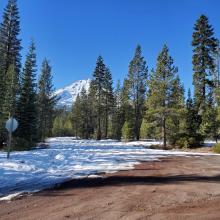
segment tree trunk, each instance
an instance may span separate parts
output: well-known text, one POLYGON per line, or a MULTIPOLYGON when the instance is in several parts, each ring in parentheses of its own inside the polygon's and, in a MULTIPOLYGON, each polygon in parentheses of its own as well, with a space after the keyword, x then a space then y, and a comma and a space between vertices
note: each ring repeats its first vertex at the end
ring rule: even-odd
MULTIPOLYGON (((106 122, 105 135, 106 140, 108 137, 108 115, 107 115, 106 116, 106 122)), ((107 111, 106 113, 107 114, 107 111)))
POLYGON ((167 144, 166 141, 167 143, 166 130, 166 119, 164 115, 163 122, 163 147, 165 151, 166 149, 167 144))
POLYGON ((99 122, 97 134, 97 140, 101 140, 101 134, 100 123, 100 119, 99 117, 99 122))
POLYGON ((105 114, 105 139, 107 139, 108 135, 108 101, 106 97, 106 107, 105 111, 106 109, 105 114))
POLYGON ((97 140, 101 140, 101 135, 102 137, 101 132, 101 93, 100 95, 101 90, 99 87, 98 105, 98 123, 97 136, 97 140))
POLYGON ((140 138, 139 125, 139 120, 140 114, 139 113, 139 109, 137 109, 136 112, 136 117, 135 121, 136 119, 135 124, 135 131, 136 139, 138 142, 140 138))
POLYGON ((98 110, 99 114, 98 119, 98 123, 97 136, 97 140, 101 140, 101 119, 100 112, 101 114, 100 110, 100 106, 99 108, 99 112, 98 110))

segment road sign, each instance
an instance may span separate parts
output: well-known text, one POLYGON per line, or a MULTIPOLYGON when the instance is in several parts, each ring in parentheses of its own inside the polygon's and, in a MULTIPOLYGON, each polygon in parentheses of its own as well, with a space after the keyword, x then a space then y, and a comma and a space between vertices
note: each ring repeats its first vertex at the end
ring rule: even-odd
POLYGON ((5 126, 8 131, 9 132, 13 132, 17 129, 18 125, 18 123, 16 119, 11 117, 12 118, 9 118, 6 122, 6 126, 5 126))
POLYGON ((9 159, 10 155, 11 148, 12 138, 12 132, 13 132, 17 129, 18 125, 18 123, 16 119, 12 117, 10 118, 6 121, 6 125, 5 126, 9 133, 8 140, 8 146, 7 159, 9 159))

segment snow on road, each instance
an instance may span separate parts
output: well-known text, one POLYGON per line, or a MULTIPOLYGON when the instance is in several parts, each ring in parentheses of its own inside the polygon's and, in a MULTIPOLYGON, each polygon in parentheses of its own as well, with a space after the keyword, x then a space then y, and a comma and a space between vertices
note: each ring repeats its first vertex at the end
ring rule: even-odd
POLYGON ((145 148, 142 146, 148 146, 152 144, 151 142, 142 142, 144 141, 124 143, 111 140, 100 141, 90 140, 77 140, 69 137, 67 138, 51 138, 47 140, 49 148, 22 152, 12 152, 10 160, 6 160, 6 153, 0 151, 0 194, 1 200, 7 199, 13 197, 10 195, 18 195, 19 193, 36 191, 51 187, 61 182, 74 178, 79 178, 92 176, 100 172, 115 172, 119 170, 127 170, 132 168, 141 161, 149 161, 172 155, 177 156, 192 156, 211 155, 213 154, 196 153, 192 153, 173 151, 154 150, 145 148))

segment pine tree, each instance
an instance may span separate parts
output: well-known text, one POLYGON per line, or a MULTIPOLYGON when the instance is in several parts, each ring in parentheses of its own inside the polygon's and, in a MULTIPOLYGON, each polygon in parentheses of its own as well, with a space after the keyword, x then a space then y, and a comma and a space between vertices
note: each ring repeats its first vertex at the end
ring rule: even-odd
POLYGON ((206 106, 207 96, 207 91, 214 86, 213 81, 213 77, 212 75, 215 70, 214 54, 217 48, 217 40, 213 37, 214 31, 212 27, 209 23, 208 19, 205 15, 201 15, 194 26, 194 30, 192 43, 193 49, 193 72, 194 70, 193 80, 195 100, 196 107, 199 115, 202 115, 205 110, 206 106))
POLYGON ((80 108, 81 110, 80 115, 81 113, 81 137, 85 139, 88 139, 89 137, 89 113, 88 98, 87 93, 84 87, 81 92, 80 97, 81 101, 80 99, 81 104, 80 108))
POLYGON ((29 142, 30 146, 32 146, 37 140, 37 125, 38 121, 37 120, 38 116, 37 107, 37 96, 36 89, 37 91, 36 76, 36 59, 35 46, 33 42, 33 40, 30 45, 29 51, 26 57, 25 65, 23 71, 21 79, 21 91, 20 96, 18 102, 17 114, 19 125, 18 131, 17 132, 17 136, 29 142))
POLYGON ((220 106, 220 43, 218 39, 217 41, 217 48, 214 54, 215 62, 215 67, 216 67, 213 73, 214 89, 214 95, 215 101, 218 106, 220 106))
POLYGON ((10 65, 15 65, 15 71, 18 75, 19 74, 21 63, 20 59, 21 59, 20 53, 21 47, 21 41, 18 36, 19 36, 20 32, 20 20, 19 13, 16 0, 9 0, 4 12, 3 19, 3 21, 0 26, 0 53, 1 55, 0 64, 1 69, 3 69, 5 76, 7 72, 10 65))
POLYGON ((152 71, 149 82, 148 81, 149 89, 147 98, 146 109, 146 120, 152 123, 156 129, 160 131, 162 135, 161 136, 163 140, 163 145, 165 149, 167 145, 167 140, 169 140, 171 136, 169 135, 173 132, 169 126, 170 124, 169 122, 175 119, 178 114, 180 104, 182 100, 182 89, 177 75, 177 68, 173 64, 173 59, 169 56, 169 51, 166 45, 165 45, 159 55, 157 59, 157 64, 156 71, 152 71), (180 91, 176 88, 181 88, 180 91), (179 94, 173 94, 177 92, 179 94))
POLYGON ((120 81, 117 81, 116 88, 114 92, 114 99, 113 108, 112 125, 112 138, 119 140, 121 139, 122 133, 122 127, 124 123, 122 107, 122 103, 121 88, 120 81))
POLYGON ((80 95, 78 95, 74 103, 73 104, 71 114, 72 121, 72 125, 75 137, 80 137, 82 138, 81 134, 82 128, 82 121, 83 119, 81 113, 81 100, 80 95))
MULTIPOLYGON (((158 137, 158 134, 157 127, 152 123, 145 118, 143 118, 141 125, 140 132, 140 138, 143 139, 155 139, 160 138, 160 134, 158 137)), ((147 116, 143 116, 145 117, 147 116)))
POLYGON ((6 119, 15 115, 16 97, 16 90, 17 92, 16 83, 14 82, 16 79, 16 75, 14 65, 10 65, 10 66, 7 72, 5 84, 5 95, 3 107, 3 111, 5 118, 3 119, 7 120, 6 119))
POLYGON ((216 143, 219 137, 219 134, 220 122, 218 118, 218 110, 213 97, 213 91, 212 88, 209 92, 208 98, 205 110, 202 116, 202 123, 200 127, 200 132, 203 137, 211 138, 216 140, 216 143))
POLYGON ((76 135, 84 139, 88 139, 90 136, 92 128, 89 126, 91 126, 90 121, 90 105, 88 105, 88 95, 85 89, 84 87, 81 92, 78 96, 72 108, 72 121, 73 126, 76 135))
POLYGON ((57 98, 54 94, 54 90, 52 80, 51 66, 49 65, 49 61, 46 59, 43 60, 40 78, 38 84, 38 103, 39 123, 38 131, 41 141, 44 141, 46 137, 47 137, 51 136, 52 132, 54 113, 54 109, 56 104, 57 98))
POLYGON ((94 100, 96 104, 96 108, 97 110, 96 112, 97 124, 96 139, 99 140, 102 138, 101 122, 103 117, 103 108, 104 96, 105 90, 104 92, 105 84, 104 85, 105 79, 106 67, 105 65, 102 57, 100 55, 97 60, 97 61, 94 73, 93 74, 93 78, 91 82, 91 85, 94 96, 94 100))
MULTIPOLYGON (((12 98, 14 101, 18 93, 18 88, 19 78, 21 63, 21 57, 20 53, 21 49, 21 40, 19 39, 20 27, 20 22, 19 13, 16 0, 9 0, 7 5, 4 11, 2 23, 0 25, 0 129, 2 130, 4 126, 5 120, 10 114, 10 112, 5 111, 10 109, 5 106, 3 110, 3 106, 8 102, 12 103, 11 102, 12 98), (13 81, 13 91, 10 95, 7 87, 11 82, 6 81, 10 79, 12 72, 12 66, 14 66, 13 81), (7 98, 10 98, 11 100, 6 100, 7 98), (12 94, 15 97, 11 97, 12 94)), ((14 112, 14 109, 9 110, 14 112)))
MULTIPOLYGON (((127 139, 131 140, 135 138, 134 121, 135 116, 134 115, 134 107, 131 102, 129 96, 129 89, 130 87, 129 82, 126 78, 123 83, 122 89, 121 92, 121 125, 127 130, 126 139, 127 139)), ((122 133, 126 130, 122 129, 122 133)), ((122 137, 124 138, 126 137, 122 134, 122 137)))
POLYGON ((112 117, 113 106, 114 102, 113 86, 113 82, 111 73, 109 69, 107 68, 106 67, 104 78, 104 133, 103 137, 106 138, 108 138, 108 136, 109 122, 110 116, 112 117))
POLYGON ((129 141, 133 139, 134 138, 133 133, 133 125, 129 124, 128 120, 127 122, 126 120, 122 128, 122 136, 125 141, 129 141))
POLYGON ((184 92, 184 88, 180 81, 179 75, 176 75, 174 80, 173 78, 172 86, 170 89, 170 102, 169 106, 171 109, 171 116, 167 121, 168 126, 170 131, 171 131, 169 135, 169 142, 171 145, 175 145, 178 140, 180 135, 184 132, 184 119, 183 121, 185 110, 185 105, 184 92))
POLYGON ((140 45, 138 45, 136 49, 134 57, 130 63, 129 68, 128 78, 129 92, 129 98, 131 101, 133 106, 134 114, 133 112, 134 120, 133 118, 134 122, 133 121, 134 127, 134 133, 137 140, 139 140, 140 136, 140 129, 143 116, 144 108, 144 104, 146 92, 147 74, 147 69, 146 62, 143 57, 140 45))
POLYGON ((52 132, 53 136, 58 137, 62 136, 62 130, 63 124, 62 126, 62 121, 61 117, 57 116, 56 116, 54 120, 53 125, 52 132))
POLYGON ((88 116, 88 126, 89 138, 95 138, 95 130, 97 126, 97 120, 96 120, 97 118, 96 113, 97 115, 96 103, 94 98, 95 96, 95 92, 91 86, 90 86, 87 97, 88 116))
POLYGON ((144 118, 143 118, 140 129, 140 137, 141 139, 145 139, 148 138, 148 131, 147 133, 148 129, 148 125, 144 118))
POLYGON ((189 147, 198 146, 202 140, 202 137, 199 132, 198 128, 200 123, 200 119, 201 119, 197 113, 197 110, 194 102, 191 96, 191 92, 189 88, 188 93, 188 97, 186 101, 186 106, 185 125, 185 132, 187 140, 186 140, 188 148, 189 147))

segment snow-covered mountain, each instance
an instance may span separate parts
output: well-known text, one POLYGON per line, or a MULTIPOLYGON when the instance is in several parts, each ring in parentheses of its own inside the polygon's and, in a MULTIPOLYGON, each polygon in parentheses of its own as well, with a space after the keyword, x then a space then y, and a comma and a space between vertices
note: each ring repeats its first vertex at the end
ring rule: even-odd
POLYGON ((66 106, 64 107, 70 108, 75 101, 78 94, 82 91, 83 87, 88 91, 89 89, 91 80, 89 79, 85 80, 79 80, 74 82, 70 85, 63 88, 59 89, 55 91, 55 96, 56 94, 59 98, 58 105, 60 107, 66 106))

